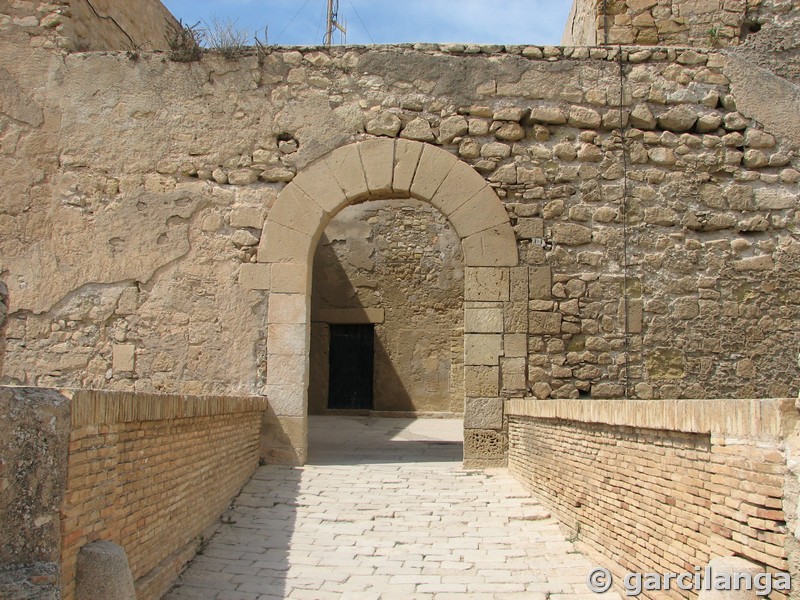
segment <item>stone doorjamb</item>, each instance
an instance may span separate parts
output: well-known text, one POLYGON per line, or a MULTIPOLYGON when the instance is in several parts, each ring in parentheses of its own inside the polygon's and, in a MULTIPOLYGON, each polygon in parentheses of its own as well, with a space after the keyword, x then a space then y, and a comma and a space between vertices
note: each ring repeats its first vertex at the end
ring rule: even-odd
POLYGON ((519 263, 514 232, 502 202, 480 174, 448 152, 423 142, 382 138, 346 145, 320 158, 301 171, 278 196, 267 217, 257 256, 258 263, 246 265, 250 276, 269 282, 266 393, 273 413, 267 417, 262 434, 262 456, 266 461, 303 464, 307 457, 307 418, 309 371, 311 270, 315 249, 323 231, 334 215, 350 204, 376 199, 409 197, 430 203, 448 219, 461 241, 465 262, 465 428, 475 433, 465 439, 465 462, 481 467, 503 461, 504 444, 499 457, 495 438, 502 439, 502 400, 500 396, 500 358, 503 354, 503 302, 509 301, 511 268, 519 263))

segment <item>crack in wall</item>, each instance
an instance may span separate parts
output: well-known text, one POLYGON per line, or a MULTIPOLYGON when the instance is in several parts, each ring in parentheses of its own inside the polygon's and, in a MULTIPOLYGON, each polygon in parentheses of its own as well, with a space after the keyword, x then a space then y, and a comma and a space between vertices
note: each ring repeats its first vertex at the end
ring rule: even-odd
POLYGON ((86 3, 95 15, 99 18, 105 20, 109 20, 114 23, 121 32, 127 37, 130 42, 132 49, 136 49, 137 45, 132 38, 125 30, 112 16, 108 15, 105 16, 100 14, 91 3, 90 0, 85 0, 86 3))

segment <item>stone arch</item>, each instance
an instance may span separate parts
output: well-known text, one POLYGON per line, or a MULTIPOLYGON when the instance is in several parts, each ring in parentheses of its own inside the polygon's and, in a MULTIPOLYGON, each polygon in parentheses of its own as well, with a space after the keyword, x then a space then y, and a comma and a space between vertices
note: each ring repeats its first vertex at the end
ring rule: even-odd
MULTIPOLYGON (((300 172, 279 194, 267 217, 254 268, 267 270, 270 291, 267 343, 267 393, 276 423, 266 423, 267 445, 279 438, 294 449, 293 461, 303 463, 306 459, 307 418, 309 369, 311 273, 315 248, 326 226, 337 213, 348 205, 374 199, 409 197, 427 202, 440 211, 450 222, 461 241, 466 267, 506 268, 518 265, 516 240, 505 208, 493 189, 473 168, 446 151, 431 145, 409 140, 376 139, 344 146, 318 159, 300 172)), ((267 450, 267 457, 286 458, 285 452, 267 450)))

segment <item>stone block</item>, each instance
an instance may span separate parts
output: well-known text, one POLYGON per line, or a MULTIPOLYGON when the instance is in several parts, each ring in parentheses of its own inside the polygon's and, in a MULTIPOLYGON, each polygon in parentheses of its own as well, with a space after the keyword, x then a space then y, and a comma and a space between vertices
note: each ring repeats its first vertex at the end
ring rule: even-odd
POLYGON ((112 352, 112 369, 116 372, 133 372, 135 369, 135 344, 114 344, 112 352))
POLYGON ((515 267, 510 269, 510 299, 513 301, 527 301, 529 294, 529 271, 528 267, 515 267))
POLYGON ((571 126, 586 129, 596 129, 600 127, 602 123, 601 115, 595 110, 585 107, 574 105, 569 108, 568 123, 571 126))
POLYGON ((308 342, 307 338, 308 334, 307 325, 298 323, 291 324, 272 324, 268 326, 268 343, 267 347, 269 355, 306 355, 308 350, 308 342))
POLYGON ((484 189, 484 191, 473 197, 451 214, 448 218, 460 238, 464 238, 487 229, 509 223, 509 217, 503 205, 489 187, 484 189))
POLYGON ((360 153, 356 145, 351 144, 335 150, 326 157, 326 163, 345 195, 351 202, 364 199, 370 196, 363 167, 361 163, 360 153))
POLYGON ((464 365, 483 365, 492 366, 498 364, 499 357, 502 353, 502 335, 498 334, 465 334, 464 339, 464 365))
POLYGON ((301 189, 319 206, 327 212, 334 214, 348 204, 348 200, 326 162, 321 160, 306 167, 293 179, 292 183, 301 189))
POLYGON ((529 299, 550 299, 552 296, 552 273, 550 267, 531 267, 529 270, 529 299))
POLYGON ((245 263, 240 266, 238 283, 245 289, 256 290, 269 290, 271 282, 271 269, 272 265, 264 263, 245 263))
POLYGON ((464 429, 501 429, 503 424, 503 399, 499 398, 468 398, 465 403, 464 416, 464 429))
POLYGON ((418 165, 424 144, 403 140, 395 140, 395 147, 394 169, 393 180, 393 191, 401 193, 410 193, 411 187, 418 165))
POLYGON ((465 394, 470 397, 494 397, 499 395, 499 367, 495 366, 465 366, 464 370, 465 384, 465 394))
POLYGON ((590 391, 593 398, 604 399, 616 399, 623 398, 625 394, 625 389, 623 385, 606 382, 593 384, 590 391))
POLYGON ((409 122, 401 131, 400 136, 403 138, 425 142, 433 142, 435 139, 430 123, 426 118, 418 117, 409 122))
POLYGON ((19 596, 3 584, 8 584, 12 565, 53 565, 55 573, 61 557, 64 496, 67 489, 67 467, 73 405, 67 394, 54 389, 0 386, 0 453, 2 464, 0 475, 0 528, 3 532, 3 540, 0 549, 0 596, 11 598, 44 598, 49 596, 23 593, 19 596))
POLYGON ((395 144, 393 140, 386 139, 382 140, 373 140, 357 143, 369 192, 374 197, 391 195, 393 177, 395 144))
POLYGON ((266 386, 266 393, 269 404, 275 415, 280 416, 301 416, 305 414, 306 408, 306 393, 307 387, 300 382, 295 383, 281 384, 272 384, 268 383, 266 386))
POLYGON ((464 434, 464 458, 498 459, 502 460, 505 456, 506 452, 506 437, 504 432, 490 429, 465 429, 464 434))
POLYGON ((85 545, 79 552, 77 558, 75 600, 136 600, 136 596, 133 579, 125 551, 122 547, 110 541, 96 541, 85 545))
POLYGON ((502 308, 466 308, 464 315, 464 329, 465 333, 503 333, 503 312, 502 308))
POLYGON ((257 255, 258 261, 268 263, 288 262, 295 263, 309 263, 315 245, 312 238, 305 234, 276 223, 268 221, 261 238, 257 255))
POLYGON ((561 319, 562 317, 560 313, 550 312, 531 311, 529 314, 529 333, 539 335, 557 335, 561 333, 561 319))
POLYGON ((307 438, 308 430, 307 417, 278 416, 265 412, 262 419, 260 440, 261 444, 261 460, 268 464, 278 464, 295 466, 305 464, 307 457, 307 438))
POLYGON ((366 125, 366 130, 368 134, 394 137, 399 133, 402 123, 398 116, 389 112, 381 112, 368 121, 366 125))
POLYGON ((268 321, 271 324, 305 324, 308 320, 308 297, 303 294, 284 294, 272 293, 269 298, 268 321))
POLYGON ((592 229, 584 226, 571 223, 557 223, 553 225, 553 240, 556 244, 572 246, 582 245, 591 243, 592 239, 592 229))
POLYGON ((680 105, 668 110, 657 118, 657 122, 660 128, 668 131, 681 132, 689 131, 695 124, 698 117, 695 111, 691 108, 685 105, 680 105))
POLYGON ((755 198, 756 204, 759 210, 781 210, 793 208, 797 208, 799 196, 786 189, 760 188, 755 190, 755 198))
POLYGON ((465 264, 470 267, 487 267, 492 266, 503 267, 517 266, 519 259, 515 236, 512 227, 504 225, 483 231, 472 235, 462 240, 462 248, 464 252, 465 264))
POLYGON ((442 120, 439 127, 439 142, 443 144, 451 144, 455 138, 462 136, 468 133, 469 127, 466 119, 460 115, 455 115, 442 120))
POLYGON ((504 335, 504 357, 526 357, 528 352, 528 335, 525 333, 514 333, 504 335))
POLYGON ((423 148, 410 190, 411 195, 416 198, 427 201, 431 201, 434 195, 447 176, 458 161, 456 157, 449 153, 434 146, 425 144, 423 148))
POLYGON ((465 301, 508 301, 510 297, 510 278, 509 269, 505 268, 477 267, 466 267, 465 272, 465 284, 464 297, 465 301))
POLYGON ((507 333, 514 333, 519 334, 528 332, 528 317, 529 307, 527 302, 509 302, 504 305, 504 331, 507 333))
POLYGON ((564 111, 560 106, 554 105, 539 105, 541 106, 536 106, 531 109, 530 120, 535 123, 556 124, 564 124, 568 121, 564 111))
POLYGON ((544 237, 544 220, 541 218, 519 218, 515 227, 516 234, 521 239, 529 240, 544 237))
POLYGON ((484 179, 471 167, 465 163, 458 161, 453 167, 435 191, 430 200, 431 204, 446 216, 450 215, 469 201, 474 199, 483 206, 487 206, 494 202, 500 205, 500 200, 484 179))
POLYGON ((231 209, 230 218, 230 227, 262 229, 264 221, 264 209, 259 207, 245 206, 236 206, 231 209))
POLYGON ((629 299, 627 303, 628 317, 628 329, 629 333, 634 334, 642 333, 643 327, 643 301, 640 299, 629 299))
POLYGON ((302 385, 303 380, 307 376, 308 358, 306 354, 269 354, 267 357, 267 385, 302 385))
MULTIPOLYGON (((262 265, 265 266, 271 266, 271 291, 279 293, 283 293, 306 294, 310 293, 310 271, 306 263, 276 263, 272 265, 262 265)), ((255 266, 263 266, 261 265, 252 265, 255 266)))
POLYGON ((505 363, 511 361, 521 361, 524 365, 524 359, 515 358, 513 359, 501 359, 501 391, 504 396, 523 395, 527 392, 527 375, 524 369, 519 370, 515 362, 509 366, 505 366, 505 363))
POLYGON ((734 269, 738 271, 763 271, 772 270, 774 267, 774 261, 770 255, 758 255, 760 256, 747 257, 734 262, 734 269))
POLYGON ((313 316, 313 320, 320 321, 331 324, 377 324, 385 322, 385 310, 382 308, 352 308, 350 309, 319 309, 314 311, 313 316))
POLYGON ((275 203, 269 212, 268 217, 270 223, 275 223, 304 234, 313 238, 323 229, 330 219, 330 215, 320 207, 295 184, 289 183, 279 195, 275 203))

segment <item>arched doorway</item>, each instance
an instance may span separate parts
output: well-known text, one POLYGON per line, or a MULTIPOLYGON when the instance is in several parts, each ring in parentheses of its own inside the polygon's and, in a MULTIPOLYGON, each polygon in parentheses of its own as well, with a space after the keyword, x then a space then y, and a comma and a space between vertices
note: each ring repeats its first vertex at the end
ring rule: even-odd
POLYGON ((267 347, 267 394, 273 412, 264 428, 270 431, 262 450, 265 458, 303 464, 307 457, 307 429, 311 311, 311 279, 314 251, 325 228, 333 216, 347 206, 364 200, 407 197, 427 202, 442 213, 455 230, 462 245, 465 268, 465 429, 465 463, 480 466, 502 461, 503 445, 500 360, 503 355, 504 322, 501 304, 510 297, 510 269, 518 264, 516 240, 505 209, 494 191, 476 171, 451 154, 432 145, 406 140, 377 139, 343 146, 304 168, 280 194, 268 215, 258 254, 258 262, 269 268, 270 288, 267 347))

